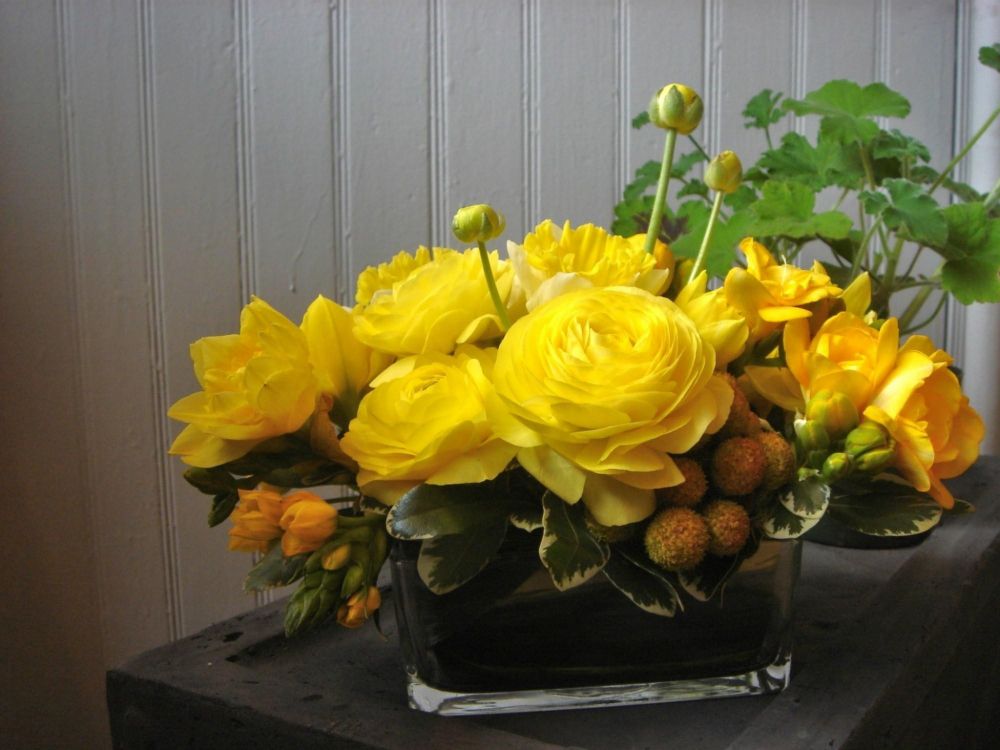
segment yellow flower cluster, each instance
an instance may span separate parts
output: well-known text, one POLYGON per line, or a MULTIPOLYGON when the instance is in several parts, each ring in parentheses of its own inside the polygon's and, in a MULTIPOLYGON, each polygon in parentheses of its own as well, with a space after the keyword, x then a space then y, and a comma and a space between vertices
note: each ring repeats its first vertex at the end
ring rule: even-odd
POLYGON ((283 555, 291 556, 318 549, 337 529, 337 510, 319 496, 307 491, 297 491, 284 495, 273 489, 259 488, 255 490, 239 490, 239 504, 232 511, 231 519, 234 524, 229 533, 229 550, 266 552, 273 541, 280 538, 283 555))

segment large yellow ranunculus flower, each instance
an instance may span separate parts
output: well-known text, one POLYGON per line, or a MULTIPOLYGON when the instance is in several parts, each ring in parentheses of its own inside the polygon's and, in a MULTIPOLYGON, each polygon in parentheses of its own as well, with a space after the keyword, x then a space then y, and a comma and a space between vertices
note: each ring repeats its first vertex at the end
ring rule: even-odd
POLYGON ((953 360, 945 351, 936 348, 926 336, 912 336, 902 347, 901 352, 916 352, 929 358, 933 363, 933 370, 902 404, 872 405, 865 412, 865 416, 879 423, 888 430, 896 442, 894 466, 916 489, 927 492, 946 508, 954 507, 954 498, 941 480, 960 475, 974 463, 979 453, 979 445, 985 435, 985 426, 980 416, 970 405, 955 374, 948 367, 953 360))
POLYGON ((338 304, 320 295, 308 308, 301 323, 301 328, 305 335, 319 391, 324 395, 332 398, 335 415, 341 418, 343 427, 355 415, 362 391, 392 360, 391 356, 374 350, 356 339, 353 333, 353 318, 351 312, 338 304))
MULTIPOLYGON (((368 303, 355 309, 354 333, 358 340, 376 350, 398 356, 431 353, 451 354, 457 345, 500 337, 502 327, 488 290, 478 250, 459 251, 434 247, 432 260, 417 264, 403 277, 402 272, 410 264, 397 257, 379 278, 391 286, 375 288, 368 303)), ((501 300, 506 304, 510 298, 514 274, 509 262, 500 260, 495 250, 488 255, 501 300)), ((374 281, 366 289, 374 287, 374 281)))
POLYGON ((168 411, 170 418, 189 423, 172 444, 170 451, 192 466, 213 467, 241 457, 261 441, 298 430, 313 412, 318 393, 305 336, 298 327, 259 298, 254 298, 241 313, 239 334, 201 338, 189 347, 196 376, 203 390, 180 399, 168 411))
POLYGON ((526 236, 522 244, 508 243, 508 254, 527 299, 527 309, 531 310, 556 296, 575 289, 612 286, 636 286, 654 294, 661 294, 669 284, 671 256, 663 243, 658 243, 658 253, 650 254, 644 251, 644 234, 626 238, 614 235, 589 223, 573 229, 568 221, 560 229, 550 220, 545 220, 526 236), (657 264, 657 258, 664 260, 657 264))
POLYGON ((669 455, 687 452, 706 432, 718 431, 727 418, 733 395, 725 381, 713 376, 715 355, 694 324, 673 302, 633 287, 607 287, 578 290, 554 298, 514 324, 500 345, 494 372, 496 391, 525 430, 505 432, 504 437, 522 447, 517 456, 523 467, 562 499, 573 504, 582 497, 597 522, 607 525, 620 525, 644 519, 656 508, 652 490, 681 483, 684 478, 669 455))
POLYGON ((358 277, 355 297, 357 304, 363 307, 369 303, 375 294, 381 290, 391 290, 396 283, 405 280, 410 273, 431 261, 431 251, 426 247, 421 246, 412 255, 405 251, 400 251, 390 261, 381 263, 376 266, 367 267, 358 277))
POLYGON ((489 378, 497 351, 463 346, 453 356, 431 354, 407 358, 388 368, 373 382, 374 388, 362 401, 356 416, 340 445, 361 467, 356 479, 363 493, 392 505, 407 491, 420 483, 441 484, 477 483, 494 478, 509 464, 517 449, 498 437, 494 427, 506 419, 489 378))
POLYGON ((732 268, 727 275, 724 285, 727 301, 745 316, 750 326, 752 340, 759 340, 786 321, 810 317, 812 313, 806 306, 841 294, 841 289, 832 283, 823 266, 817 260, 809 271, 790 264, 778 264, 766 248, 751 238, 745 238, 739 245, 747 260, 747 269, 732 268))
POLYGON ((675 299, 676 303, 687 316, 693 320, 702 336, 714 349, 716 356, 716 368, 721 370, 743 353, 748 339, 749 331, 746 319, 726 301, 724 288, 707 291, 708 272, 702 271, 697 277, 686 284, 675 299))

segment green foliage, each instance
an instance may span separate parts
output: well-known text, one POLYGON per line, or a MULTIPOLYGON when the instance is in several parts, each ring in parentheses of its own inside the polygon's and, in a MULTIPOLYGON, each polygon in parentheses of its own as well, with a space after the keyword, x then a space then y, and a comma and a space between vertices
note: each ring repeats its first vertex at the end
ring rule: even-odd
POLYGON ((887 480, 875 480, 862 483, 838 484, 830 501, 829 512, 835 519, 861 533, 877 536, 906 536, 924 532, 938 524, 942 513, 941 507, 930 497, 915 490, 909 485, 887 480))
POLYGON ((484 482, 479 484, 456 485, 436 485, 422 484, 409 491, 392 507, 387 517, 387 527, 391 534, 397 538, 407 540, 426 539, 469 532, 480 527, 494 525, 506 520, 511 511, 510 500, 506 493, 497 490, 497 482, 484 482))
POLYGON ((615 548, 604 566, 603 572, 610 582, 635 604, 647 612, 662 616, 673 616, 682 606, 676 589, 662 573, 655 570, 655 565, 627 555, 615 548))
POLYGON ((780 147, 763 152, 756 166, 765 173, 768 179, 793 180, 805 184, 815 192, 831 185, 850 187, 859 186, 864 175, 855 149, 848 149, 844 145, 821 137, 815 147, 803 136, 793 131, 783 135, 780 147))
POLYGON ((539 551, 543 563, 548 570, 557 589, 565 590, 583 583, 602 569, 608 561, 610 551, 607 544, 594 538, 587 529, 582 502, 571 505, 547 491, 542 498, 543 512, 543 533, 539 551))
POLYGON ((878 116, 893 117, 906 117, 910 111, 910 104, 906 98, 881 83, 874 83, 864 87, 848 80, 834 80, 825 84, 819 89, 809 93, 801 100, 786 100, 782 106, 784 110, 799 115, 821 115, 820 132, 842 143, 869 144, 881 131, 873 118, 878 116))
POLYGON ((281 545, 276 542, 268 552, 249 572, 244 582, 244 588, 245 592, 260 591, 270 588, 288 585, 302 577, 306 561, 310 557, 308 553, 287 557, 283 556, 281 545))
POLYGON ((993 45, 981 47, 979 50, 978 60, 984 65, 1000 72, 1000 43, 994 43, 993 45))
POLYGON ((763 187, 763 197, 749 207, 754 219, 752 226, 752 234, 760 236, 779 236, 797 239, 820 237, 843 240, 848 234, 852 225, 851 219, 839 211, 814 213, 815 192, 800 182, 786 182, 770 180, 763 187))
POLYGON ((816 476, 800 479, 784 494, 767 502, 760 511, 761 527, 768 536, 777 539, 790 539, 797 538, 817 524, 829 507, 831 489, 816 476))
POLYGON ((745 119, 744 127, 748 129, 753 128, 765 130, 771 125, 779 122, 784 115, 778 104, 783 95, 779 93, 775 93, 770 89, 764 89, 750 99, 742 113, 745 119))
MULTIPOLYGON (((738 211, 727 219, 717 221, 707 252, 706 267, 710 275, 723 277, 732 265, 735 255, 735 249, 740 239, 752 233, 753 218, 748 211, 738 211)), ((679 214, 685 221, 685 232, 670 246, 677 257, 692 258, 697 256, 710 216, 710 207, 702 201, 690 201, 680 205, 679 214)))
POLYGON ((931 246, 936 246, 945 242, 948 235, 948 227, 938 208, 938 203, 917 184, 903 179, 891 179, 883 182, 888 194, 874 191, 865 191, 860 194, 868 214, 880 215, 885 225, 892 229, 901 230, 907 238, 931 246))
POLYGON ((758 532, 753 532, 744 547, 737 555, 724 557, 709 555, 694 569, 678 573, 678 580, 685 591, 691 596, 699 601, 708 601, 716 597, 720 598, 729 579, 739 568, 744 560, 753 555, 759 547, 758 532))
POLYGON ((504 518, 466 530, 462 533, 439 536, 424 541, 421 546, 417 566, 419 576, 431 591, 437 594, 447 593, 457 588, 475 576, 486 566, 502 544, 507 530, 507 520, 504 518))
POLYGON ((939 212, 947 227, 947 240, 934 248, 947 260, 942 268, 942 287, 953 294, 961 302, 968 304, 975 302, 1000 302, 1000 219, 990 219, 983 203, 967 203, 948 206, 939 212))
POLYGON ((872 144, 872 154, 875 159, 892 159, 929 162, 931 158, 928 148, 920 141, 903 133, 896 128, 889 131, 882 131, 874 140, 872 144))

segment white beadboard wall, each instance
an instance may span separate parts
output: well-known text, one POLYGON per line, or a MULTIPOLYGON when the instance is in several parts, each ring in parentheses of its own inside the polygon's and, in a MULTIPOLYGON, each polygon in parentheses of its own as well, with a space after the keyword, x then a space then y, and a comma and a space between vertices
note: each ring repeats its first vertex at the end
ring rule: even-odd
MULTIPOLYGON (((986 0, 391 0, 0 0, 0 290, 3 451, 0 472, 8 489, 0 561, 7 600, 0 623, 7 647, 0 658, 0 734, 21 747, 107 745, 101 671, 136 653, 255 605, 239 588, 250 559, 225 551, 225 530, 205 527, 206 501, 181 480, 181 465, 165 453, 178 428, 164 417, 167 406, 196 387, 186 347, 201 335, 232 332, 248 295, 260 294, 296 320, 319 292, 348 303, 357 272, 401 249, 449 242, 449 216, 463 203, 490 201, 508 216, 508 236, 517 237, 544 217, 609 223, 614 202, 638 165, 661 154, 658 132, 627 127, 660 84, 679 79, 703 91, 708 111, 698 135, 711 151, 733 147, 750 162, 764 145, 756 132, 744 130, 739 111, 764 86, 798 96, 834 77, 885 81, 911 99, 915 110, 905 127, 928 144, 941 167, 981 121, 978 74, 970 62, 983 28, 997 30, 997 2, 986 0)), ((994 318, 955 313, 932 333, 964 353, 965 320, 978 320, 975 336, 998 342, 994 318)), ((987 402, 998 388, 997 362, 972 349, 970 376, 987 402)), ((995 135, 980 162, 965 176, 985 188, 998 176, 995 135)))

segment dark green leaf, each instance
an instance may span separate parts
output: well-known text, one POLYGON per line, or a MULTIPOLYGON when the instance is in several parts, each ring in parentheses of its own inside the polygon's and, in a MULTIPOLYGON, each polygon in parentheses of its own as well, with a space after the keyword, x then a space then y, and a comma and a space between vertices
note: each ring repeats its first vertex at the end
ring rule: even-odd
POLYGON ((418 574, 423 582, 436 594, 445 594, 467 582, 484 568, 499 548, 506 534, 507 523, 505 518, 458 534, 441 536, 423 541, 421 547, 417 565, 418 574))
POLYGON ((883 186, 888 191, 888 198, 881 192, 864 191, 861 195, 866 211, 874 215, 882 215, 884 224, 891 229, 901 230, 907 238, 927 245, 940 246, 946 241, 948 234, 948 227, 934 198, 927 194, 921 186, 911 181, 900 179, 892 179, 884 181, 883 186))
POLYGON ((742 113, 745 119, 744 127, 748 129, 752 128, 765 129, 781 120, 784 114, 777 105, 784 94, 773 92, 769 89, 764 89, 750 99, 742 113))
POLYGON ((1000 43, 995 43, 991 46, 984 46, 980 48, 978 57, 980 62, 984 65, 1000 72, 1000 43))
POLYGON ((840 239, 848 236, 852 226, 852 220, 840 211, 828 211, 814 215, 815 194, 807 185, 791 181, 769 181, 763 185, 763 197, 751 206, 749 210, 754 218, 749 231, 755 236, 784 236, 796 239, 818 236, 833 239, 840 239))
POLYGON ((930 497, 905 484, 884 480, 876 480, 869 482, 849 485, 850 492, 844 492, 844 485, 838 484, 830 501, 829 512, 833 518, 861 533, 878 536, 905 536, 921 533, 938 524, 941 516, 941 507, 930 497))
POLYGON ((501 519, 505 522, 510 511, 508 501, 504 494, 496 492, 494 483, 484 482, 475 484, 459 485, 419 485, 405 494, 389 512, 387 519, 387 528, 392 535, 400 539, 428 539, 440 536, 465 533, 482 526, 496 525, 501 519))
POLYGON ((741 184, 734 192, 726 196, 723 202, 726 207, 735 212, 741 211, 746 208, 758 199, 758 194, 749 184, 741 184))
POLYGON ((612 551, 611 555, 604 567, 603 571, 608 580, 636 605, 648 612, 662 616, 673 616, 677 611, 680 601, 676 589, 662 577, 654 574, 642 567, 638 566, 616 551, 612 551))
POLYGON ((238 494, 234 491, 217 494, 214 498, 208 516, 208 526, 214 527, 220 524, 224 521, 229 518, 238 501, 238 494))
POLYGON ((993 254, 966 258, 946 262, 942 269, 942 288, 952 293, 957 300, 963 304, 971 304, 975 302, 1000 303, 1000 253, 993 254))
POLYGON ((288 585, 302 576, 308 553, 287 557, 283 556, 281 545, 276 543, 270 550, 251 570, 245 579, 243 589, 248 592, 265 590, 269 588, 288 585))
POLYGON ((819 89, 809 93, 801 100, 785 100, 783 108, 798 115, 816 114, 821 116, 821 133, 836 140, 847 143, 869 143, 879 134, 880 128, 871 118, 878 116, 895 117, 906 117, 910 111, 910 104, 906 98, 881 83, 874 83, 864 87, 848 80, 835 80, 826 83, 819 89))
MULTIPOLYGON (((941 181, 941 186, 953 193, 965 202, 974 202, 983 200, 985 196, 970 185, 950 178, 946 178, 941 181)), ((929 185, 934 183, 940 178, 940 173, 927 165, 919 165, 910 170, 910 179, 916 183, 929 185)))
POLYGON ((766 535, 775 539, 795 539, 817 524, 821 516, 809 519, 795 514, 790 511, 781 502, 771 502, 760 510, 761 526, 766 535))
POLYGON ((808 520, 818 519, 825 513, 829 504, 830 494, 830 487, 819 478, 814 476, 796 482, 785 492, 779 496, 779 502, 791 513, 808 520))
POLYGON ((950 515, 963 515, 975 513, 975 506, 968 502, 959 498, 955 498, 955 502, 954 506, 946 511, 950 515))
POLYGON ((709 189, 705 183, 699 180, 692 180, 682 187, 677 193, 677 198, 681 198, 691 196, 707 197, 709 193, 709 189))
POLYGON ((901 132, 897 128, 889 131, 883 131, 876 137, 871 146, 872 155, 877 159, 897 159, 901 160, 908 159, 912 161, 918 160, 928 162, 931 158, 928 148, 918 140, 901 132))
POLYGON ((228 471, 220 468, 209 469, 192 467, 185 470, 183 476, 186 481, 201 492, 210 495, 216 495, 230 492, 235 490, 237 486, 236 481, 228 471))
POLYGON ((807 184, 814 192, 830 185, 852 187, 860 183, 863 173, 853 147, 848 152, 843 144, 822 138, 815 147, 802 135, 790 131, 782 137, 781 145, 762 154, 758 162, 759 167, 765 171, 770 179, 793 180, 807 184))
POLYGON ((679 572, 678 578, 685 591, 694 598, 700 601, 707 601, 721 594, 730 577, 739 569, 743 561, 752 556, 760 546, 759 538, 752 534, 744 547, 737 555, 725 557, 709 555, 693 570, 679 572))
POLYGON ((640 197, 648 190, 658 183, 660 167, 660 163, 655 161, 648 161, 636 170, 634 180, 625 187, 623 197, 626 202, 634 200, 640 197))
POLYGON ((648 111, 643 111, 632 119, 631 124, 633 128, 638 129, 642 127, 650 122, 649 113, 648 111))
POLYGON ((542 511, 540 507, 523 504, 515 507, 512 511, 509 517, 510 522, 516 527, 522 530, 530 532, 543 528, 542 517, 542 511))
POLYGON ((581 503, 570 505, 551 492, 543 494, 543 534, 539 550, 540 556, 558 589, 565 590, 583 583, 603 568, 610 554, 607 544, 594 539, 589 532, 584 517, 584 510, 581 503))
POLYGON ((685 177, 692 168, 698 164, 706 161, 706 157, 700 151, 694 151, 675 159, 671 167, 671 176, 674 178, 680 178, 685 177))

